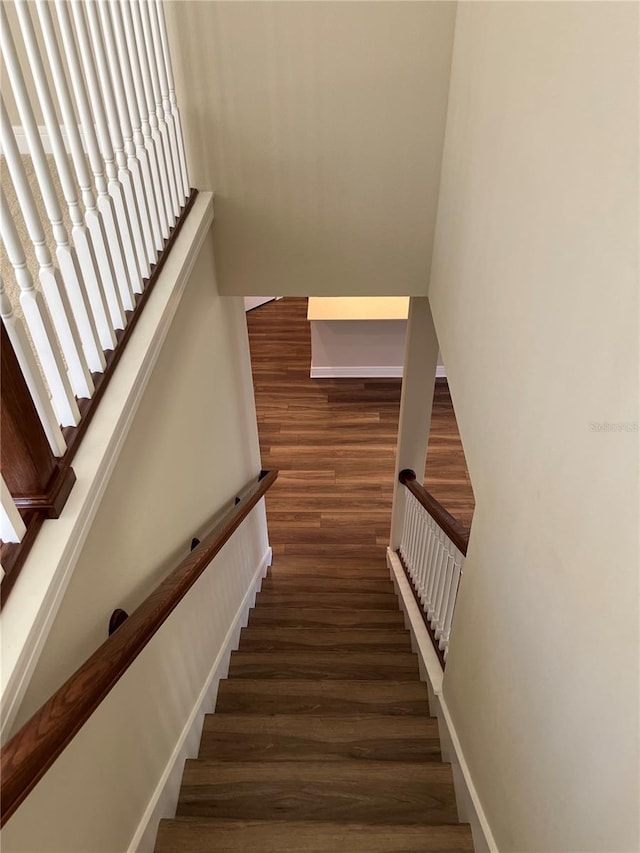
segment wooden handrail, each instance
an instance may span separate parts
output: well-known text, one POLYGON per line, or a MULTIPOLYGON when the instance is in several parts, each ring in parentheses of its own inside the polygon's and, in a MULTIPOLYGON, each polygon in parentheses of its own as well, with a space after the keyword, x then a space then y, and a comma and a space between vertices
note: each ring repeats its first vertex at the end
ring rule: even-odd
POLYGON ((260 477, 242 492, 238 503, 229 510, 197 547, 158 586, 132 614, 52 696, 10 740, 2 750, 0 757, 0 793, 1 807, 0 826, 6 822, 59 756, 189 590, 246 517, 277 479, 278 471, 261 472, 260 477))
POLYGON ((405 469, 400 472, 398 479, 401 483, 406 486, 418 501, 450 539, 457 548, 466 556, 469 536, 469 531, 460 524, 422 485, 417 482, 415 472, 410 469, 405 469))

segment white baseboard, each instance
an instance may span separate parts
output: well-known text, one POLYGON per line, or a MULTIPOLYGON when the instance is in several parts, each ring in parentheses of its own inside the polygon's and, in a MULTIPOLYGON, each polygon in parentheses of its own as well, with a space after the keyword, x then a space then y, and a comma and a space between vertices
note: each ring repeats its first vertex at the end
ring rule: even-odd
POLYGON ((325 366, 321 367, 311 365, 310 378, 401 378, 403 374, 403 366, 325 366))
POLYGON ((153 853, 159 823, 161 819, 174 817, 176 809, 185 760, 198 756, 201 733, 205 714, 212 712, 215 707, 220 679, 227 678, 231 652, 238 648, 240 633, 247 623, 250 610, 254 606, 257 593, 272 561, 272 549, 268 548, 255 572, 250 585, 237 612, 190 715, 128 848, 127 853, 153 853))
POLYGON ((472 833, 475 853, 500 853, 469 770, 455 726, 443 695, 444 673, 401 563, 397 555, 388 547, 387 552, 387 563, 405 618, 405 625, 410 630, 412 647, 418 656, 421 678, 427 685, 431 714, 437 717, 443 759, 451 763, 452 767, 459 819, 470 824, 472 833))
MULTIPOLYGON (((403 374, 403 366, 316 366, 312 365, 310 371, 310 378, 402 378, 403 374)), ((446 370, 444 365, 438 365, 436 369, 436 378, 446 378, 446 370)))

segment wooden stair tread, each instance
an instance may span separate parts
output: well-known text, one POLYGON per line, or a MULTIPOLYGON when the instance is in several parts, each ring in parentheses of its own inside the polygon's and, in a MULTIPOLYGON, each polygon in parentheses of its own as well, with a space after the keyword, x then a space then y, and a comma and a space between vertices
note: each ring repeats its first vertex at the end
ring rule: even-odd
POLYGON ((307 597, 307 606, 296 604, 268 604, 262 601, 259 608, 252 611, 249 618, 249 625, 276 624, 285 627, 309 627, 331 625, 350 627, 384 628, 393 625, 404 626, 403 616, 399 609, 391 610, 362 610, 355 608, 334 609, 329 607, 318 608, 309 602, 307 597))
POLYGON ((223 679, 219 686, 216 708, 217 715, 228 713, 263 714, 275 713, 308 715, 329 714, 388 714, 392 719, 405 715, 428 715, 429 711, 426 685, 417 681, 379 681, 319 680, 315 682, 307 680, 259 679, 223 679))
POLYGON ((232 762, 188 760, 185 767, 177 814, 252 820, 279 819, 381 823, 411 823, 425 825, 433 823, 457 823, 457 813, 450 765, 439 763, 412 763, 347 760, 339 762, 296 761, 232 762))
POLYGON ((410 762, 441 761, 437 721, 427 717, 408 717, 394 718, 390 716, 332 715, 310 717, 301 715, 256 715, 209 714, 205 718, 198 758, 231 761, 257 760, 338 761, 349 759, 410 762))
POLYGON ((232 653, 229 671, 229 678, 265 678, 330 679, 373 680, 391 678, 397 681, 418 679, 418 670, 417 655, 407 652, 349 652, 306 651, 236 651, 232 653))
POLYGON ((240 651, 259 650, 301 650, 313 648, 348 651, 411 651, 410 633, 400 626, 385 629, 353 628, 314 628, 272 626, 264 627, 251 625, 242 631, 239 647, 240 651))
POLYGON ((312 576, 275 576, 271 573, 262 582, 262 591, 279 592, 320 592, 329 591, 333 594, 337 592, 355 593, 358 597, 361 593, 386 593, 395 595, 392 581, 388 578, 364 578, 326 577, 319 574, 312 576))
POLYGON ((256 853, 472 853, 473 849, 470 830, 467 824, 434 825, 426 827, 416 825, 343 823, 304 821, 251 821, 181 817, 173 820, 163 820, 160 825, 156 846, 156 853, 209 853, 234 853, 252 851, 256 853))
POLYGON ((376 610, 381 609, 398 610, 398 601, 394 592, 383 593, 329 592, 284 591, 275 591, 268 589, 258 593, 256 597, 256 609, 269 605, 282 605, 319 608, 342 609, 376 610))
POLYGON ((306 562, 302 563, 282 563, 279 557, 276 562, 270 567, 268 577, 275 579, 286 578, 310 578, 321 577, 335 579, 349 579, 390 580, 389 569, 383 564, 378 565, 370 564, 351 564, 341 560, 330 564, 324 560, 310 559, 305 558, 306 562))

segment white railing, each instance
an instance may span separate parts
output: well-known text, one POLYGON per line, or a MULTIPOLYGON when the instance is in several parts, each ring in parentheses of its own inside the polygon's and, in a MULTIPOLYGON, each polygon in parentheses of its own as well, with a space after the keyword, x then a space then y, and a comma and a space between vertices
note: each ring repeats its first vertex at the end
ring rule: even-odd
MULTIPOLYGON (((61 428, 78 425, 81 416, 78 400, 91 398, 122 330, 130 323, 141 295, 190 194, 180 116, 176 100, 162 0, 4 0, 0 5, 0 45, 5 72, 0 110, 0 152, 3 169, 0 230, 7 263, 0 292, 1 316, 54 456, 65 456, 66 445, 61 428)), ((19 540, 23 533, 11 508, 6 509, 3 484, 3 529, 19 540)))
POLYGON ((413 479, 408 478, 399 494, 404 502, 403 526, 400 545, 398 551, 405 570, 413 586, 415 596, 421 606, 425 620, 430 629, 434 644, 441 654, 443 661, 447 658, 455 605, 466 554, 466 532, 458 529, 454 521, 421 486, 415 486, 415 474, 413 479))
POLYGON ((0 536, 3 542, 12 543, 16 543, 20 542, 26 531, 24 523, 7 487, 3 477, 0 476, 0 536))

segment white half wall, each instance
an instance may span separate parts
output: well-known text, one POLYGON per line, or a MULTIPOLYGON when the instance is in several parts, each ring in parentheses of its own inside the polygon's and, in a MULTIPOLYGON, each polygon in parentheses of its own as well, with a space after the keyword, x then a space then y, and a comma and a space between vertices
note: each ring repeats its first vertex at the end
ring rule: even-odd
MULTIPOLYGON (((261 468, 243 299, 221 297, 217 291, 211 217, 180 297, 161 281, 175 271, 177 256, 172 252, 77 455, 79 480, 59 520, 46 522, 10 598, 16 593, 33 559, 47 566, 58 531, 74 527, 92 457, 110 440, 113 424, 127 423, 124 439, 105 468, 107 481, 95 495, 93 511, 87 515, 68 578, 13 727, 23 724, 106 638, 110 614, 119 607, 131 612, 189 552, 191 538, 206 529, 212 515, 226 506, 261 468), (126 365, 148 350, 144 325, 158 313, 168 324, 130 421, 117 408, 130 399, 123 390, 131 379, 126 365), (167 296, 172 310, 165 314, 167 296)), ((57 761, 1 831, 3 853, 112 853, 138 846, 149 851, 155 821, 171 810, 180 760, 193 746, 203 710, 211 708, 216 686, 269 557, 264 502, 259 503, 57 761)))
POLYGON ((407 320, 318 320, 310 321, 312 358, 310 376, 315 377, 402 377, 407 320))
POLYGON ((220 678, 226 677, 231 651, 235 649, 270 559, 268 549, 263 551, 266 539, 266 517, 262 501, 230 540, 3 829, 3 853, 109 853, 116 851, 152 853, 159 819, 174 816, 185 759, 197 757, 204 713, 213 711, 220 678))
MULTIPOLYGON (((310 378, 401 378, 403 374, 407 320, 310 320, 311 340, 311 361, 310 378)), ((439 353, 435 377, 446 378, 446 370, 439 353)))

